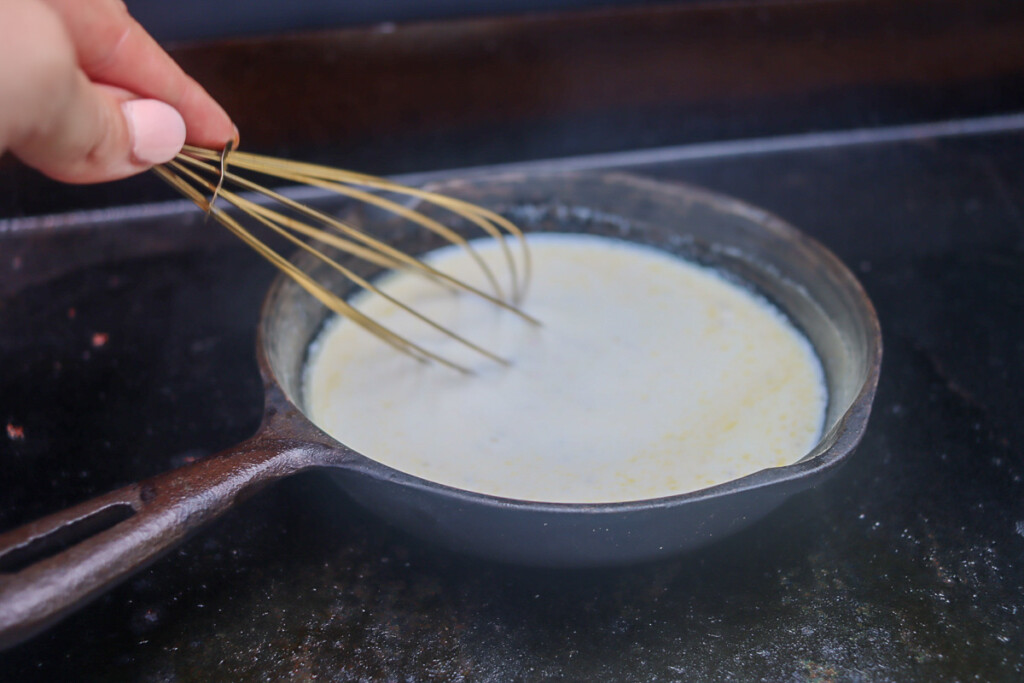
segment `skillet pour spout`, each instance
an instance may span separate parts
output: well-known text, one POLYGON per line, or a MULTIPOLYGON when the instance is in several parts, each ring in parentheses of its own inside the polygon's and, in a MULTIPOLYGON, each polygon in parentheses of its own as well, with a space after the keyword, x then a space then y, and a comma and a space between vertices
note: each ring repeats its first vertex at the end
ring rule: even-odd
MULTIPOLYGON (((478 176, 442 184, 432 189, 500 212, 526 231, 585 232, 646 244, 717 269, 745 283, 776 305, 807 336, 822 362, 829 397, 824 434, 817 445, 795 464, 766 470, 704 490, 657 499, 607 504, 558 504, 506 499, 453 488, 402 473, 361 455, 323 433, 302 413, 302 374, 308 347, 331 313, 286 277, 278 277, 265 298, 258 332, 257 355, 266 390, 265 418, 256 436, 227 451, 108 494, 0 535, 0 647, 9 647, 34 635, 154 560, 239 501, 277 479, 309 468, 322 468, 356 501, 405 530, 456 551, 517 564, 565 568, 638 563, 689 551, 748 526, 797 493, 815 485, 838 469, 856 448, 867 425, 881 364, 881 333, 872 304, 851 272, 820 244, 770 214, 733 199, 691 187, 626 175, 560 174, 478 176)), ((377 236, 413 255, 441 245, 436 237, 384 219, 373 223, 377 236)), ((342 295, 348 291, 336 272, 319 272, 308 254, 294 259, 342 295)), ((347 264, 366 278, 375 275, 366 264, 347 264)))

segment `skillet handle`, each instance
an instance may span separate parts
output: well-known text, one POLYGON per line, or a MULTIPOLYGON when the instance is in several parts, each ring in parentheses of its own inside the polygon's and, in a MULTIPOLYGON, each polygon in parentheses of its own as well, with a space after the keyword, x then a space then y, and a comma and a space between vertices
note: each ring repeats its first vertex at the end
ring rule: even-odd
POLYGON ((261 434, 218 454, 109 493, 0 535, 0 649, 8 648, 35 635, 165 553, 198 528, 220 516, 238 501, 273 481, 316 464, 317 447, 310 443, 270 438, 261 434))

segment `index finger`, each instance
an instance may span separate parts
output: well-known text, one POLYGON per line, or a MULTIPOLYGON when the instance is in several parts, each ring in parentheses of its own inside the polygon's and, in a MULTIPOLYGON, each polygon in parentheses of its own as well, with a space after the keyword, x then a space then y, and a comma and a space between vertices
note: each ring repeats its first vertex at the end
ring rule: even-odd
POLYGON ((94 81, 126 89, 141 97, 158 99, 174 107, 184 117, 188 143, 219 150, 237 134, 228 114, 197 82, 186 74, 146 31, 131 17, 122 0, 44 0, 60 14, 74 44, 80 68, 94 81))

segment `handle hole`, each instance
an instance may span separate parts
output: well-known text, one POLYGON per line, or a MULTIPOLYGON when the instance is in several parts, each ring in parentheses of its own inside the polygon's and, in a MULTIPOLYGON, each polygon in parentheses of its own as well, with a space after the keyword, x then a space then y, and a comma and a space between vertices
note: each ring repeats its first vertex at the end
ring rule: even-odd
POLYGON ((128 503, 115 503, 51 531, 44 535, 35 537, 18 546, 11 548, 0 556, 0 573, 15 573, 35 563, 53 556, 66 549, 90 537, 109 529, 134 515, 136 510, 128 503))

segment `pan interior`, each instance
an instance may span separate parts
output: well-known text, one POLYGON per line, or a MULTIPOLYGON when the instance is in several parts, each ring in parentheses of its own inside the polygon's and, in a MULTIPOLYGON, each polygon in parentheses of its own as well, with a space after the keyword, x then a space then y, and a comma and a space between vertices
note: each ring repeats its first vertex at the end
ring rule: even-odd
MULTIPOLYGON (((485 178, 451 183, 440 190, 498 211, 527 232, 583 232, 642 243, 713 269, 755 291, 776 305, 810 341, 822 363, 828 392, 824 437, 804 460, 823 454, 845 433, 847 413, 875 378, 879 353, 877 323, 870 305, 850 273, 823 248, 773 217, 729 199, 684 186, 668 185, 630 176, 556 175, 485 178)), ((331 313, 290 280, 281 277, 268 295, 261 327, 261 342, 270 372, 292 402, 303 409, 301 380, 309 346, 331 313)), ((442 246, 444 240, 416 227, 364 209, 359 215, 345 217, 353 222, 371 226, 374 234, 414 255, 442 246)), ((295 259, 338 293, 350 293, 354 290, 339 274, 303 254, 295 259)), ((374 268, 340 259, 362 275, 373 277, 374 268)), ((468 226, 456 226, 468 235, 475 236, 468 226)), ((420 211, 431 212, 431 207, 417 206, 420 211)))

